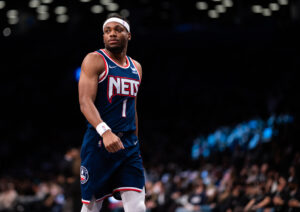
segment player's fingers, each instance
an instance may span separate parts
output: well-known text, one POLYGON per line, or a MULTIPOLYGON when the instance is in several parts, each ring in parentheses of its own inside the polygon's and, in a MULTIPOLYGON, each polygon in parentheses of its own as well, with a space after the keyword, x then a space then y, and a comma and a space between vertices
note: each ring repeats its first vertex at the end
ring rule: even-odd
POLYGON ((112 146, 112 152, 117 152, 119 149, 117 143, 115 142, 112 146))
POLYGON ((106 149, 109 151, 107 152, 113 153, 117 151, 115 147, 115 145, 116 144, 112 143, 108 145, 106 149))
POLYGON ((121 140, 119 140, 120 147, 121 149, 125 149, 123 144, 121 140))
POLYGON ((122 142, 120 138, 118 138, 117 142, 118 150, 123 149, 124 149, 122 142))
POLYGON ((122 147, 120 139, 118 138, 114 143, 113 147, 114 151, 115 152, 120 151, 118 150, 122 149, 122 147))
POLYGON ((112 145, 110 145, 106 147, 107 151, 111 153, 113 152, 113 150, 111 146, 112 145))
POLYGON ((122 144, 119 138, 116 142, 116 147, 118 152, 120 149, 122 149, 122 144))

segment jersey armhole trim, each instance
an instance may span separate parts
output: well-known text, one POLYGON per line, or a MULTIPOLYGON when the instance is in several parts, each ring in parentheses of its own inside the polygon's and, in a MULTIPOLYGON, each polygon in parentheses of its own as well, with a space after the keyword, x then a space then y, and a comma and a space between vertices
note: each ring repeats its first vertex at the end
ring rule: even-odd
POLYGON ((104 56, 100 53, 98 51, 94 51, 97 53, 101 56, 105 64, 105 70, 99 77, 98 83, 100 83, 104 81, 108 75, 108 71, 109 73, 108 69, 108 65, 106 61, 104 56))
POLYGON ((141 82, 141 78, 139 70, 138 70, 136 65, 133 59, 131 57, 130 59, 132 62, 134 66, 138 73, 139 79, 140 83, 141 82))

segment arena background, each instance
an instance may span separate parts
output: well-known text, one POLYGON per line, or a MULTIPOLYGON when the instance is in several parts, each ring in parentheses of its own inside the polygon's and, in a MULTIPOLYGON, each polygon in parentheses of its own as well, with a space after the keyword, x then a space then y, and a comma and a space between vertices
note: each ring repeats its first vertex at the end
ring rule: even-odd
MULTIPOLYGON (((33 185, 54 180, 61 172, 61 163, 67 151, 74 147, 80 148, 86 122, 79 109, 76 74, 85 54, 103 47, 102 36, 102 24, 108 14, 112 12, 121 13, 129 19, 132 31, 132 39, 129 43, 128 54, 143 65, 143 80, 138 96, 139 130, 142 152, 146 169, 173 163, 184 169, 200 166, 199 161, 192 160, 191 151, 194 140, 199 136, 206 136, 222 126, 232 127, 240 123, 258 118, 266 121, 272 115, 288 114, 293 118, 292 123, 284 125, 282 145, 291 144, 295 151, 299 149, 298 139, 299 127, 299 79, 297 74, 300 64, 299 52, 300 0, 243 0, 161 1, 139 0, 128 1, 64 0, 32 0, 26 1, 0 0, 1 98, 0 141, 0 151, 1 165, 0 174, 2 195, 6 191, 8 182, 12 183, 20 195, 33 195, 33 185)), ((21 204, 10 210, 0 207, 4 211, 40 211, 21 204)))

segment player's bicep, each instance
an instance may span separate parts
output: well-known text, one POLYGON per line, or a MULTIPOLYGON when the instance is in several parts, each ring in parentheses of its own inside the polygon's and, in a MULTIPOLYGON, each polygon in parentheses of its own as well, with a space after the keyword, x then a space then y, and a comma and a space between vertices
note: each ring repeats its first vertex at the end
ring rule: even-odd
POLYGON ((98 80, 97 76, 92 77, 87 74, 83 71, 82 70, 78 86, 79 92, 79 100, 82 101, 87 100, 85 99, 90 99, 94 100, 97 92, 97 86, 98 80))
POLYGON ((79 98, 80 102, 87 100, 92 100, 94 101, 96 96, 98 85, 99 74, 100 72, 101 67, 98 65, 93 57, 88 55, 84 60, 81 67, 81 72, 78 86, 79 92, 79 98))

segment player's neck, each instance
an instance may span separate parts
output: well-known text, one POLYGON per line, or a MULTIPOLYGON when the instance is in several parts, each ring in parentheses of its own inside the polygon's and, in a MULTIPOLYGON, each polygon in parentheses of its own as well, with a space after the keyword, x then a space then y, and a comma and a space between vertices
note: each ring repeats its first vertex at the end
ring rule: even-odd
POLYGON ((111 58, 112 58, 119 64, 123 66, 127 65, 126 62, 127 64, 126 55, 126 49, 122 50, 124 51, 118 52, 112 52, 107 49, 105 49, 105 50, 111 58))

